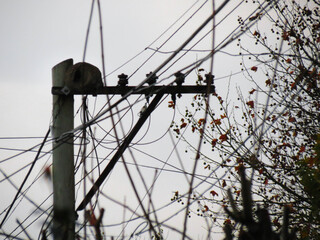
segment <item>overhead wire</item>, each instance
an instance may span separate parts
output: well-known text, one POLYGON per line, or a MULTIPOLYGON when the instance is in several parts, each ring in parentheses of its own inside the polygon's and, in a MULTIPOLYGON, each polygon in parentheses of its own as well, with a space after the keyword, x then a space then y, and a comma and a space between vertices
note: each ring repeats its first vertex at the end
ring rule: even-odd
MULTIPOLYGON (((218 166, 211 172, 214 173, 218 168, 219 170, 220 166, 218 166)), ((215 186, 218 180, 212 185, 215 186)), ((198 185, 193 188, 197 188, 199 185, 198 183, 198 185)), ((204 192, 208 191, 208 190, 207 188, 204 192)), ((212 175, 211 173, 210 176, 212 175)), ((210 187, 212 187, 211 185, 210 187)), ((229 155, 229 157, 230 157, 230 156, 229 155)), ((188 205, 188 204, 187 203, 187 205, 188 205)))
MULTIPOLYGON (((193 34, 184 44, 187 44, 192 38, 193 40, 193 38, 197 32, 193 34)), ((172 55, 167 61, 167 62, 171 60, 179 51, 175 52, 177 53, 172 54, 172 55)), ((160 68, 159 66, 156 70, 161 69, 161 67, 165 65, 166 63, 165 61, 161 66, 160 64, 160 68)), ((206 24, 206 23, 199 28, 197 29, 199 30, 203 28, 200 28, 206 25, 206 24)))
MULTIPOLYGON (((206 126, 207 122, 208 113, 210 96, 210 92, 211 82, 210 77, 207 82, 207 94, 205 98, 205 105, 204 120, 202 128, 202 132, 200 132, 200 136, 199 138, 198 145, 195 158, 194 166, 193 166, 191 178, 189 182, 189 189, 187 197, 187 202, 186 206, 185 213, 183 228, 183 232, 182 239, 185 239, 187 231, 187 225, 190 206, 191 196, 193 192, 193 188, 194 180, 195 179, 194 175, 196 171, 200 157, 200 153, 203 142, 203 139, 206 126)), ((212 2, 212 11, 214 15, 212 19, 213 26, 212 29, 213 29, 212 34, 213 32, 212 41, 212 52, 210 70, 210 74, 213 73, 214 56, 215 42, 215 32, 216 26, 215 24, 216 12, 214 1, 214 0, 212 2)))
MULTIPOLYGON (((39 205, 38 205, 30 198, 26 195, 24 195, 24 199, 25 198, 33 205, 38 208, 42 211, 44 211, 43 209, 39 208, 39 205)), ((7 180, 18 192, 19 187, 15 184, 13 182, 10 178, 7 178, 7 180)), ((6 173, 0 169, 0 171, 6 178, 6 173)), ((6 210, 7 209, 10 207, 8 206, 4 211, 0 213, 1 216, 6 210)))
MULTIPOLYGON (((24 184, 29 175, 26 175, 22 184, 19 189, 17 188, 18 191, 14 200, 7 209, 6 211, 6 215, 9 216, 9 211, 12 207, 14 203, 18 198, 17 197, 19 193, 22 197, 19 202, 20 203, 24 198, 26 199, 32 204, 36 206, 36 209, 33 211, 37 211, 39 208, 44 214, 44 210, 43 210, 39 207, 43 204, 38 205, 26 195, 26 193, 30 188, 37 180, 40 177, 38 177, 34 180, 32 182, 24 191, 21 191, 21 186, 22 188, 24 184)), ((31 165, 31 167, 28 172, 29 174, 31 169, 32 170, 34 163, 38 160, 51 153, 51 151, 42 153, 41 148, 49 141, 45 140, 48 138, 48 132, 50 132, 50 127, 47 133, 47 134, 44 138, 39 150, 37 151, 37 155, 34 161, 28 164, 22 168, 23 169, 31 165), (43 153, 41 156, 39 154, 43 153)), ((13 184, 11 180, 10 181, 10 176, 7 175, 1 170, 5 177, 5 180, 8 180, 11 185, 13 184)), ((32 214, 32 213, 28 215, 26 219, 28 219, 32 214)), ((64 143, 62 142, 55 147, 57 147, 64 143)), ((12 174, 15 174, 20 171, 22 170, 19 170, 12 174)), ((17 204, 17 206, 13 209, 17 208, 19 204, 17 204)), ((50 196, 45 200, 46 201, 50 196)), ((24 223, 25 219, 24 221, 21 223, 24 223)), ((4 217, 3 222, 5 219, 4 217)), ((41 173, 44 174, 44 173, 45 172, 41 173)), ((18 229, 18 228, 19 227, 15 228, 18 229)))
MULTIPOLYGON (((214 170, 213 172, 215 172, 214 170)), ((218 168, 219 168, 219 167, 218 166, 218 168)))
MULTIPOLYGON (((214 32, 215 28, 219 26, 221 24, 238 8, 245 2, 241 1, 237 4, 237 5, 222 18, 218 23, 213 26, 211 30, 210 30, 206 33, 197 41, 189 48, 185 50, 183 54, 164 70, 160 75, 167 71, 173 66, 183 57, 189 52, 197 45, 203 40, 212 32, 214 32)), ((217 50, 217 46, 218 47, 231 36, 232 36, 232 34, 239 26, 233 30, 232 33, 231 33, 214 48, 216 49, 210 50, 208 51, 210 52, 207 56, 206 60, 211 59, 214 54, 218 52, 217 50)), ((195 64, 193 63, 187 67, 185 67, 179 71, 182 71, 186 69, 195 64)), ((198 67, 193 68, 192 67, 192 71, 196 68, 197 68, 201 65, 200 64, 196 66, 198 67)), ((190 69, 186 74, 187 76, 191 71, 190 69)), ((199 62, 199 60, 195 62, 195 63, 199 62)))
MULTIPOLYGON (((173 59, 197 34, 212 20, 213 16, 214 15, 211 15, 187 38, 175 52, 164 61, 153 71, 152 70, 152 75, 151 75, 146 78, 132 90, 128 92, 113 104, 110 104, 110 106, 99 114, 94 117, 89 121, 85 124, 83 124, 75 128, 71 131, 67 132, 63 135, 60 137, 64 137, 65 134, 71 134, 76 132, 85 127, 98 121, 99 118, 103 115, 108 112, 112 109, 114 108, 125 99, 134 92, 135 92, 144 84, 149 80, 151 76, 155 74, 157 73, 173 59)), ((216 14, 220 12, 221 10, 230 0, 225 0, 219 7, 216 11, 216 14)))
POLYGON ((32 164, 31 165, 29 170, 25 177, 16 194, 11 204, 10 205, 9 209, 7 210, 5 215, 0 224, 0 227, 1 229, 8 216, 13 206, 19 195, 27 180, 30 175, 31 171, 32 171, 35 164, 38 159, 39 156, 42 148, 43 148, 45 141, 46 143, 47 137, 48 137, 50 132, 50 128, 49 128, 44 138, 37 154, 32 164))
MULTIPOLYGON (((128 106, 117 111, 116 114, 120 114, 123 111, 125 111, 121 117, 117 120, 116 125, 120 124, 119 123, 125 116, 130 110, 131 114, 131 125, 128 131, 129 133, 132 128, 134 123, 134 116, 132 108, 133 106, 141 101, 145 100, 144 99, 140 100, 138 99, 142 96, 140 96, 134 103, 130 104, 127 98, 125 101, 128 103, 128 106)), ((115 138, 115 136, 111 134, 111 131, 107 131, 98 123, 95 124, 103 131, 110 136, 114 138, 115 138)), ((88 112, 88 116, 93 117, 93 115, 88 112)), ((125 134, 120 140, 122 141, 126 136, 125 134)), ((102 110, 101 108, 100 112, 102 110)), ((115 140, 114 142, 116 142, 115 140)))
MULTIPOLYGON (((171 157, 171 154, 172 156, 173 152, 177 152, 176 147, 178 143, 178 141, 174 146, 166 160, 166 161, 163 162, 161 161, 163 164, 158 173, 156 172, 155 178, 153 180, 150 187, 147 190, 146 188, 146 192, 142 199, 142 201, 143 201, 153 187, 157 180, 160 176, 160 175, 164 169, 167 164, 168 166, 168 162, 171 157)), ((132 214, 129 220, 133 219, 132 218, 136 213, 140 205, 138 205, 135 209, 135 210, 132 214)), ((123 227, 123 228, 121 232, 119 233, 118 238, 119 238, 126 227, 127 227, 128 223, 123 227)), ((135 161, 135 165, 140 166, 136 163, 135 161)), ((140 152, 144 153, 146 152, 142 151, 140 152)), ((149 195, 149 197, 151 201, 151 197, 149 195)), ((157 224, 159 223, 156 220, 157 224)), ((185 172, 184 168, 183 171, 184 172, 185 172)), ((192 176, 192 172, 190 175, 192 176)), ((178 155, 180 154, 178 153, 177 153, 178 155)), ((185 173, 184 175, 186 176, 185 173)), ((137 148, 136 150, 138 150, 137 148)), ((193 175, 195 175, 194 173, 193 175)), ((185 130, 186 132, 186 129, 185 130)))
MULTIPOLYGON (((0 159, 0 164, 12 159, 13 159, 26 153, 31 152, 39 152, 33 149, 35 149, 40 146, 41 146, 41 143, 40 143, 38 144, 37 144, 27 149, 21 149, 21 150, 21 152, 13 155, 9 157, 5 158, 1 160, 0 159)), ((13 150, 18 151, 20 151, 20 150, 16 149, 13 150)), ((49 140, 52 141, 52 139, 49 140)), ((42 138, 43 140, 43 137, 42 138)))
MULTIPOLYGON (((154 40, 143 50, 141 51, 133 57, 131 58, 123 64, 117 68, 106 75, 105 77, 107 77, 123 67, 124 66, 133 60, 137 57, 139 56, 151 46, 161 38, 165 34, 180 20, 196 5, 199 0, 197 0, 173 23, 162 33, 154 40)), ((143 66, 141 65, 140 65, 139 69, 143 66)), ((201 7, 202 9, 202 6, 205 4, 202 4, 201 7)), ((208 1, 209 0, 206 0, 205 3, 208 1)), ((134 73, 138 71, 137 69, 134 73)), ((170 38, 173 36, 172 34, 170 38)), ((165 40, 168 41, 169 39, 165 40)), ((148 61, 150 58, 149 56, 148 61)), ((131 77, 133 75, 132 73, 131 77)), ((144 62, 143 65, 145 64, 144 62)))
MULTIPOLYGON (((86 125, 85 123, 84 125, 86 125)), ((128 96, 129 96, 129 95, 128 94, 128 96)), ((110 109, 110 106, 109 107, 110 109)), ((89 126, 90 128, 90 125, 89 126)))
MULTIPOLYGON (((185 22, 178 27, 178 29, 173 32, 157 49, 161 49, 169 40, 181 30, 184 25, 190 21, 192 17, 194 17, 197 12, 201 10, 202 7, 206 4, 208 0, 205 0, 200 6, 185 22)), ((153 52, 136 70, 129 76, 129 78, 131 77, 141 69, 141 67, 145 65, 156 53, 157 52, 153 52)), ((188 11, 186 13, 181 16, 178 20, 171 25, 172 26, 182 18, 188 11)), ((153 43, 149 45, 150 47, 153 43)), ((146 50, 148 48, 147 46, 146 50)), ((194 6, 193 4, 192 7, 194 6)))
MULTIPOLYGON (((150 114, 149 119, 149 120, 147 128, 145 132, 141 138, 140 136, 140 139, 136 141, 131 143, 129 146, 130 147, 136 145, 147 145, 158 141, 163 138, 166 134, 168 132, 169 128, 167 128, 167 129, 164 134, 163 134, 158 138, 154 140, 151 140, 145 143, 140 143, 145 137, 148 133, 150 129, 152 116, 150 114)), ((158 104, 155 108, 155 109, 163 103, 167 97, 167 96, 163 98, 158 104)))

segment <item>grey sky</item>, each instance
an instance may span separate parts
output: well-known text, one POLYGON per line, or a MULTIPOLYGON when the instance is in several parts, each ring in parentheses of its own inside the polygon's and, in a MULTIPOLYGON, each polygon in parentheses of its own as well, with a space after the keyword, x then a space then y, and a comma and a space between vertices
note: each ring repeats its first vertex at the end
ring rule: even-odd
MULTIPOLYGON (((91 5, 91 1, 77 0, 65 1, 61 0, 55 1, 50 0, 40 1, 2 0, 0 4, 0 29, 1 33, 0 46, 0 137, 35 136, 43 136, 48 128, 50 123, 52 106, 51 83, 51 68, 58 63, 69 58, 73 58, 75 63, 82 61, 84 45, 91 5)), ((171 30, 151 47, 156 48, 185 20, 205 1, 183 0, 124 0, 122 1, 101 1, 103 24, 106 70, 107 74, 143 50, 161 34, 189 8, 192 4, 196 3, 195 7, 171 30)), ((210 13, 212 4, 208 2, 204 9, 191 19, 185 27, 174 36, 162 50, 167 51, 175 50, 210 13)), ((95 65, 101 69, 101 60, 99 27, 97 6, 95 6, 87 52, 86 61, 95 65)), ((121 69, 106 78, 109 85, 116 85, 117 75, 123 72, 130 74, 151 54, 152 50, 146 50, 138 57, 121 69)), ((130 81, 131 85, 138 84, 147 73, 155 69, 168 55, 158 54, 145 65, 130 81)), ((215 38, 218 44, 237 24, 237 16, 246 12, 243 8, 233 14, 231 18, 217 29, 219 35, 215 38)), ((162 113, 158 113, 159 122, 155 121, 155 126, 159 126, 160 131, 155 130, 155 134, 146 138, 153 139, 160 134, 170 123, 172 112, 168 112, 167 100, 161 109, 162 113), (160 122, 165 123, 162 130, 160 122)), ((205 53, 190 53, 172 69, 163 75, 170 75, 176 70, 202 57, 205 53)), ((38 143, 40 139, 17 142, 1 140, 0 147, 18 147, 24 149, 38 143)), ((225 76, 231 73, 230 62, 222 62, 222 57, 217 59, 215 64, 217 75, 225 76)), ((6 204, 10 203, 15 193, 14 189, 7 184, 0 183, 0 192, 10 187, 4 201, 6 204)), ((176 184, 169 186, 166 193, 174 191, 175 187, 183 184, 183 177, 176 179, 176 184)), ((210 49, 210 34, 197 49, 210 49)), ((203 238, 201 225, 194 225, 195 237, 203 238)), ((14 152, 0 150, 0 159, 10 156, 14 152)), ((221 14, 218 19, 222 18, 231 8, 235 7, 236 3, 232 3, 221 14)), ((123 201, 121 189, 117 193, 117 186, 113 186, 112 191, 123 201)), ((122 176, 111 175, 115 178, 112 183, 121 182, 122 176)), ((1 166, 11 170, 15 167, 7 163, 1 166)), ((14 179, 19 183, 26 172, 22 172, 20 176, 14 179)), ((47 183, 41 182, 38 187, 44 188, 49 187, 47 183)), ((160 200, 159 207, 170 199, 166 198, 160 200)), ((28 163, 33 158, 35 154, 28 154, 28 163)), ((47 195, 50 189, 38 194, 47 195)), ((159 153, 154 154, 159 156, 169 154, 159 153)), ((217 1, 217 7, 223 1, 217 1)), ((167 142, 163 142, 161 146, 166 146, 167 142)), ((154 171, 149 175, 152 179, 154 171)), ((38 166, 39 172, 42 166, 38 166)))

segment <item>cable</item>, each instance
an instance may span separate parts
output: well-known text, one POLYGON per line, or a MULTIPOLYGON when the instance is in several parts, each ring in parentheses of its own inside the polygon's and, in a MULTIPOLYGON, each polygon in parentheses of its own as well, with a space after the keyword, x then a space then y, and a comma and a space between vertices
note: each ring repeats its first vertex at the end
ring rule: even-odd
MULTIPOLYGON (((145 132, 141 138, 135 142, 131 143, 130 146, 130 147, 136 145, 146 145, 156 142, 165 136, 165 135, 168 131, 169 127, 163 135, 156 139, 146 143, 140 143, 140 141, 142 141, 145 137, 149 131, 150 130, 151 122, 151 114, 149 117, 149 120, 147 128, 145 132)), ((166 97, 162 99, 158 105, 157 105, 155 109, 160 105, 161 105, 162 101, 163 103, 167 97, 166 95, 166 97)))
MULTIPOLYGON (((172 24, 162 33, 153 41, 143 50, 141 51, 133 57, 131 58, 123 64, 121 65, 117 68, 111 72, 106 75, 105 77, 107 77, 123 67, 124 66, 139 56, 145 51, 152 45, 157 41, 166 33, 183 17, 192 9, 199 0, 197 0, 194 4, 183 13, 176 21, 172 24)), ((142 65, 140 65, 139 69, 146 63, 145 61, 142 65)), ((204 4, 201 5, 201 6, 196 12, 201 9, 204 4)), ((138 69, 134 72, 134 73, 138 71, 138 69)), ((208 1, 209 0, 206 0, 205 3, 208 1)), ((161 46, 162 46, 165 44, 163 43, 161 46)), ((170 38, 173 36, 172 34, 170 38)), ((166 41, 167 42, 169 39, 166 40, 166 41)), ((148 58, 148 59, 149 60, 151 57, 148 58)), ((194 15, 193 13, 192 17, 194 15)), ((183 26, 185 24, 184 22, 183 26)), ((180 26, 179 30, 181 28, 180 26)), ((133 74, 130 76, 131 77, 133 74)), ((191 17, 190 18, 191 20, 191 17)))
POLYGON ((161 64, 145 79, 132 90, 127 93, 120 99, 113 104, 110 103, 109 107, 93 118, 85 124, 83 124, 64 134, 60 137, 64 137, 66 133, 66 135, 71 134, 84 128, 92 124, 98 120, 103 115, 107 112, 110 111, 130 95, 137 90, 151 78, 151 76, 157 73, 173 59, 197 34, 212 20, 214 16, 220 12, 223 8, 230 0, 225 0, 219 7, 214 14, 213 14, 206 19, 187 39, 176 51, 161 64))
MULTIPOLYGON (((189 18, 172 34, 161 44, 159 48, 156 49, 161 49, 177 32, 194 16, 207 2, 209 0, 206 0, 189 18)), ((129 78, 131 77, 143 66, 154 56, 156 52, 154 52, 130 75, 129 78)), ((184 13, 178 20, 171 25, 172 26, 186 14, 187 12, 184 13)), ((153 43, 149 45, 145 50, 150 46, 153 44, 153 43)), ((159 39, 161 37, 160 35, 159 39)), ((167 30, 169 30, 168 28, 167 30)), ((193 5, 192 6, 193 8, 193 5)), ((189 12, 189 9, 188 10, 189 12)))
POLYGON ((49 128, 40 147, 38 152, 30 168, 21 185, 17 192, 17 193, 14 198, 2 221, 0 225, 0 227, 1 229, 3 225, 6 220, 7 217, 10 212, 22 189, 32 170, 40 154, 42 147, 43 147, 50 132, 50 128, 49 128))
POLYGON ((85 41, 83 56, 83 63, 85 60, 87 48, 89 37, 90 30, 93 13, 94 5, 95 0, 92 0, 91 8, 90 12, 89 21, 88 23, 86 36, 85 41))

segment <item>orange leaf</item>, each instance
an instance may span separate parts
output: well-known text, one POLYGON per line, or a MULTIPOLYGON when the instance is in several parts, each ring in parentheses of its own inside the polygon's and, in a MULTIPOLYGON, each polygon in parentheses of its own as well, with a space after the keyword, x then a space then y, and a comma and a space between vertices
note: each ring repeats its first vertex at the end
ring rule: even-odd
POLYGON ((249 94, 253 94, 256 90, 257 89, 251 89, 253 90, 249 91, 249 94))
POLYGON ((249 101, 246 103, 250 108, 254 108, 254 101, 249 101))
POLYGON ((292 60, 289 58, 286 60, 286 63, 291 63, 292 60))
POLYGON ((264 183, 266 186, 268 183, 268 178, 265 178, 264 183))
POLYGON ((175 106, 174 102, 173 101, 169 101, 168 104, 169 109, 170 108, 174 108, 175 106))
POLYGON ((305 152, 305 146, 301 146, 299 151, 300 153, 305 152))
POLYGON ((222 114, 224 115, 220 115, 221 119, 223 119, 227 117, 226 114, 222 114))
POLYGON ((219 139, 214 138, 216 139, 212 139, 212 142, 211 143, 213 148, 215 146, 218 140, 219 139))
POLYGON ((217 125, 221 125, 221 120, 220 119, 216 119, 215 121, 214 119, 214 123, 217 125))
POLYGON ((223 188, 227 185, 225 180, 223 180, 222 185, 223 188))
POLYGON ((218 196, 218 193, 213 190, 211 192, 210 190, 210 195, 211 193, 213 197, 216 196, 218 196))
POLYGON ((255 36, 258 36, 259 38, 260 34, 260 33, 256 31, 252 34, 255 36))
POLYGON ((290 84, 291 88, 292 89, 296 89, 296 82, 293 82, 290 84))
POLYGON ((226 134, 222 134, 219 138, 221 141, 222 142, 226 141, 228 139, 226 134))
POLYGON ((207 205, 204 205, 204 210, 203 208, 202 212, 206 212, 210 210, 209 209, 207 205))
POLYGON ((258 67, 254 66, 252 68, 251 66, 251 70, 255 72, 257 71, 258 67))
POLYGON ((198 125, 200 125, 201 127, 202 122, 203 124, 205 120, 206 119, 202 118, 198 120, 198 125))
POLYGON ((235 166, 235 171, 238 172, 239 172, 240 167, 242 167, 244 165, 240 162, 238 166, 235 166))
POLYGON ((295 122, 297 120, 293 117, 289 117, 288 121, 291 122, 295 122))
POLYGON ((44 170, 44 176, 49 180, 51 180, 51 170, 50 166, 46 166, 44 170))
POLYGON ((185 128, 187 125, 186 121, 185 123, 184 121, 180 126, 180 128, 185 128))
POLYGON ((266 86, 271 85, 271 80, 269 79, 267 79, 265 83, 266 83, 266 86))
POLYGON ((173 131, 174 131, 179 135, 180 134, 180 130, 178 129, 173 129, 173 131))

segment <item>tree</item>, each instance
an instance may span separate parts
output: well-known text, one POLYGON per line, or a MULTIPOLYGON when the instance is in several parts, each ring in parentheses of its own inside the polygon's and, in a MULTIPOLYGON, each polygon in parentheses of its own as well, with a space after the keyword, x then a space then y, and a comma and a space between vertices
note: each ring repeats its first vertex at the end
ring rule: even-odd
MULTIPOLYGON (((213 102, 214 106, 220 105, 220 110, 209 109, 206 129, 203 128, 205 118, 195 118, 192 112, 205 110, 205 96, 197 95, 181 120, 173 125, 173 130, 178 134, 181 129, 186 127, 185 123, 190 123, 192 132, 203 136, 203 141, 213 153, 208 155, 204 149, 201 153, 206 168, 219 166, 227 170, 219 182, 222 189, 231 187, 236 200, 240 199, 240 186, 231 180, 239 178, 236 173, 242 165, 251 170, 252 190, 255 202, 261 204, 269 209, 273 224, 276 229, 280 229, 284 206, 291 208, 291 228, 297 228, 298 239, 320 239, 320 171, 319 148, 320 124, 320 18, 320 1, 313 0, 304 2, 286 1, 274 1, 274 12, 267 13, 263 18, 259 15, 253 16, 251 20, 258 20, 255 29, 247 29, 243 19, 239 17, 239 23, 246 33, 243 39, 238 39, 238 44, 242 58, 241 67, 243 74, 252 85, 252 89, 246 94, 238 90, 238 98, 234 102, 228 94, 224 97, 216 94, 213 102), (270 26, 270 31, 263 32, 260 23, 270 26), (217 153, 221 160, 216 161, 217 153), (255 44, 247 43, 251 39, 255 44)), ((198 69, 198 84, 204 84, 204 69, 198 69)), ((219 204, 228 205, 228 200, 226 196, 219 204)), ((196 147, 191 144, 191 148, 196 152, 196 147)), ((210 199, 204 199, 209 205, 210 199)), ((252 1, 259 5, 259 1, 252 1)), ((183 139, 189 143, 188 138, 183 139)))

